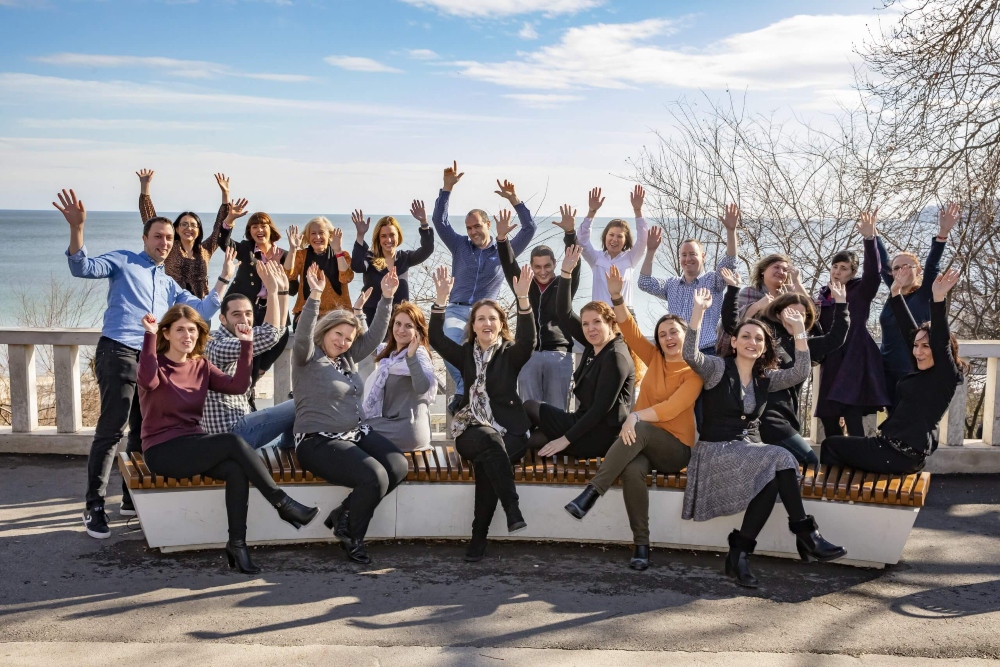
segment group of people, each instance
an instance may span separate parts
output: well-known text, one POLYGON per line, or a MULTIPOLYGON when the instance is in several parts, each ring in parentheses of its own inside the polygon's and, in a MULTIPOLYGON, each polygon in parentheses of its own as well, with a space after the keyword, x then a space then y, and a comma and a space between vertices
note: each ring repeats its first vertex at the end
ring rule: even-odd
MULTIPOLYGON (((148 192, 153 171, 139 171, 144 251, 116 251, 89 258, 84 243, 85 207, 72 190, 60 192, 57 206, 70 225, 69 266, 73 276, 109 280, 108 306, 95 361, 102 407, 90 456, 84 521, 88 534, 101 539, 111 535, 103 502, 116 446, 129 424, 128 451, 142 451, 152 473, 178 478, 201 474, 226 481, 230 566, 257 573, 245 544, 249 483, 254 485, 285 521, 298 528, 314 520, 320 509, 300 504, 275 485, 255 450, 268 444, 295 449, 303 469, 352 491, 324 520, 353 562, 370 563, 364 539, 376 507, 407 475, 406 451, 431 447, 429 409, 438 391, 430 350, 438 352, 455 381, 451 429, 457 451, 476 472, 469 562, 483 559, 496 506, 502 506, 510 533, 526 528, 512 467, 531 448, 542 456, 603 457, 599 472, 565 510, 580 521, 620 477, 634 544, 630 567, 644 571, 650 564, 647 474, 688 471, 682 518, 698 521, 744 512, 742 524, 730 534, 725 571, 742 586, 758 586, 748 563, 758 535, 780 497, 803 560, 834 561, 847 551, 823 538, 799 494, 799 465, 820 462, 884 473, 918 472, 937 446, 934 432, 965 372, 947 319, 947 294, 959 280, 957 270, 938 275, 944 245, 961 212, 954 204, 941 211, 939 232, 922 271, 912 252, 890 258, 878 235, 875 213, 862 212, 858 229, 864 240, 863 262, 849 249, 832 256, 829 284, 814 297, 806 293, 788 256, 773 254, 757 262, 746 288, 736 270, 740 210, 732 204, 718 217, 728 243, 715 271, 705 271, 705 248, 693 238, 678 247, 682 275, 664 280, 651 274, 662 231, 643 219, 644 189, 637 185, 629 195, 636 222, 613 218, 593 243, 590 228, 604 201, 599 187, 588 193, 589 212, 577 230, 575 208, 563 205, 554 224, 564 231, 562 260, 544 244, 530 249, 528 266, 517 265, 537 228, 511 181, 498 181, 496 193, 513 207, 492 217, 479 208, 466 214, 464 235, 447 218, 451 194, 465 173, 448 166, 428 224, 422 201, 414 201, 410 212, 420 223, 418 248, 403 251, 403 228, 391 215, 372 223, 359 209, 351 217, 357 233, 352 255, 343 250, 343 232, 321 216, 287 230, 289 250, 276 246, 282 236, 268 213, 250 215, 241 241, 231 239, 234 221, 247 214, 247 199, 229 200, 229 179, 216 173, 223 200, 208 238, 197 215, 186 211, 173 220, 157 216, 148 192), (436 235, 451 252, 452 263, 432 271, 436 297, 428 319, 409 299, 407 271, 432 256, 436 235), (257 410, 253 386, 291 340, 293 398, 257 410), (826 432, 819 459, 798 431, 801 388, 816 363, 822 366, 817 412, 826 432), (632 312, 632 283, 665 301, 665 311, 647 340, 632 312), (882 351, 865 327, 881 280, 892 290, 882 316, 882 351), (582 258, 592 267, 592 300, 575 311, 582 258), (499 292, 506 281, 515 295, 516 326, 513 330, 499 292), (207 264, 216 248, 226 253, 222 271, 210 289, 207 264), (861 418, 881 408, 889 412, 876 433, 866 435, 861 418), (348 289, 357 272, 365 276, 362 294, 352 303, 348 289), (213 332, 207 323, 218 311, 220 326, 213 332), (365 376, 358 366, 370 360, 374 368, 365 376), (574 369, 573 346, 584 350, 574 369)), ((136 514, 127 489, 123 487, 122 516, 136 514)))

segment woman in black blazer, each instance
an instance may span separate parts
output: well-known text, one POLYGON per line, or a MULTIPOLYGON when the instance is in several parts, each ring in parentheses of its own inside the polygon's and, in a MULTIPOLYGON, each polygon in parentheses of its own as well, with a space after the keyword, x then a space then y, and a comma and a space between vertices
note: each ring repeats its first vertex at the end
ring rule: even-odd
POLYGON ((465 557, 468 562, 480 561, 485 555, 489 527, 499 499, 507 516, 508 531, 512 533, 527 527, 520 511, 511 462, 521 457, 526 449, 530 424, 517 392, 517 380, 521 369, 530 357, 536 341, 535 325, 527 294, 532 280, 531 268, 526 266, 513 282, 518 304, 516 337, 511 336, 506 315, 502 307, 494 300, 481 300, 472 306, 463 344, 452 341, 444 333, 445 310, 454 280, 445 267, 439 267, 434 274, 437 297, 432 308, 429 335, 431 345, 445 361, 462 370, 465 389, 452 423, 452 432, 458 453, 473 464, 475 474, 475 503, 472 538, 465 557))
POLYGON ((556 307, 560 326, 584 347, 584 353, 574 375, 574 392, 577 402, 577 411, 570 413, 557 406, 535 401, 525 402, 525 409, 535 430, 530 437, 528 447, 539 450, 541 456, 553 456, 560 453, 581 458, 604 456, 617 438, 630 411, 635 381, 635 366, 629 349, 621 335, 612 308, 604 302, 593 301, 585 305, 578 316, 573 312, 570 279, 582 253, 580 245, 566 248, 556 299, 556 307))

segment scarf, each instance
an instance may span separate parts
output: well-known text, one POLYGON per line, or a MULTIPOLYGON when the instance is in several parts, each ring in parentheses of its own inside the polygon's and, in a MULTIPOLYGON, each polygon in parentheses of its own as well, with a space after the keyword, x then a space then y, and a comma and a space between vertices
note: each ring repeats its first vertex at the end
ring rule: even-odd
MULTIPOLYGON (((406 357, 408 351, 404 349, 398 351, 379 361, 375 372, 370 375, 365 382, 363 408, 366 419, 382 417, 383 400, 386 383, 390 375, 403 376, 410 376, 410 372, 406 357)), ((430 356, 424 346, 418 346, 416 354, 417 359, 425 376, 431 379, 431 388, 418 399, 429 404, 436 400, 437 384, 430 356)), ((386 348, 386 343, 381 343, 375 354, 380 354, 386 348)))
POLYGON ((466 390, 469 397, 469 403, 454 416, 452 427, 452 434, 455 438, 462 433, 471 425, 477 425, 490 426, 502 435, 506 434, 506 430, 494 420, 485 386, 488 365, 495 353, 499 350, 501 341, 499 337, 496 342, 487 349, 483 351, 477 342, 473 341, 473 355, 476 368, 476 378, 473 384, 466 390))
MULTIPOLYGON (((316 253, 311 245, 307 245, 305 250, 306 254, 305 260, 303 266, 303 277, 312 264, 318 265, 320 269, 325 276, 328 284, 338 296, 342 294, 342 285, 340 280, 338 262, 332 247, 328 244, 326 249, 321 253, 316 253)), ((304 299, 308 299, 311 291, 307 280, 303 280, 304 285, 303 290, 304 299)))

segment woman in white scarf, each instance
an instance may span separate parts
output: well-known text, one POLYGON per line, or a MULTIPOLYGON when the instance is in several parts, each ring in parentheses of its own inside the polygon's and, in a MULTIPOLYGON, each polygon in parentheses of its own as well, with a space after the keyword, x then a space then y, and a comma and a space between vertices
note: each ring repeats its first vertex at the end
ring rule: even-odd
POLYGON ((365 417, 373 430, 393 442, 401 451, 416 451, 431 449, 431 434, 429 406, 436 399, 437 385, 428 345, 428 326, 422 311, 412 303, 402 302, 395 307, 386 341, 376 351, 376 369, 366 380, 363 406, 365 417))

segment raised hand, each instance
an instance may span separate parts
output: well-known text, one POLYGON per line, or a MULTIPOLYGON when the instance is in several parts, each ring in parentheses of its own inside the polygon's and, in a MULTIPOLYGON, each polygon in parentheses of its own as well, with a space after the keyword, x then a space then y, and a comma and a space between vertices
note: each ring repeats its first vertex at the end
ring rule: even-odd
POLYGON ((225 174, 221 173, 215 173, 214 176, 220 189, 224 195, 228 196, 230 189, 230 183, 229 179, 225 174))
POLYGON ((141 321, 145 332, 153 334, 157 334, 158 326, 157 321, 154 315, 148 313, 144 315, 141 321))
POLYGON ((361 292, 361 293, 356 300, 353 305, 353 310, 361 310, 372 294, 373 288, 369 287, 361 292))
POLYGON ((365 218, 362 210, 358 209, 358 210, 353 211, 351 220, 357 231, 358 238, 363 239, 369 230, 371 221, 370 217, 365 218))
POLYGON ((948 204, 945 208, 941 209, 939 213, 939 237, 943 238, 947 237, 950 232, 957 223, 960 217, 961 210, 958 204, 953 202, 948 204))
POLYGON ((605 274, 607 282, 608 289, 611 296, 616 298, 621 296, 624 284, 624 281, 618 268, 616 265, 612 264, 609 271, 605 274))
POLYGON ((140 183, 141 193, 145 195, 149 195, 149 186, 155 171, 145 168, 135 173, 139 177, 140 183))
POLYGON ((420 334, 418 331, 414 330, 413 334, 409 343, 407 347, 407 357, 413 357, 416 353, 422 341, 421 340, 420 334))
POLYGON ((781 313, 781 317, 784 322, 789 325, 797 332, 801 332, 805 330, 804 323, 804 315, 796 309, 790 307, 784 309, 781 313))
POLYGON ((694 291, 693 302, 694 309, 700 313, 704 313, 712 304, 713 300, 712 294, 710 290, 706 288, 700 288, 694 291))
POLYGON ((513 206, 516 206, 520 201, 516 194, 514 184, 508 180, 501 182, 498 178, 497 183, 499 189, 494 192, 504 198, 513 206))
POLYGON ((513 285, 513 290, 518 299, 527 297, 533 278, 533 273, 530 266, 526 264, 521 267, 520 276, 514 276, 512 281, 513 285))
POLYGON ((605 199, 601 196, 602 192, 600 187, 595 187, 589 192, 588 201, 588 217, 593 218, 594 216, 603 204, 605 199))
POLYGON ((68 190, 63 189, 61 193, 57 193, 60 204, 52 202, 53 206, 62 213, 68 224, 73 228, 82 227, 86 219, 86 211, 82 200, 77 199, 75 193, 72 189, 68 190))
POLYGON ((579 262, 583 252, 582 246, 578 245, 567 246, 561 268, 561 271, 567 273, 571 273, 579 262))
POLYGON ((504 209, 499 212, 499 216, 493 216, 494 221, 496 224, 496 233, 498 241, 505 241, 510 233, 520 225, 518 224, 510 224, 512 217, 512 213, 508 210, 504 209))
POLYGON ((647 254, 654 254, 660 245, 662 240, 662 227, 655 225, 650 227, 647 233, 647 254))
POLYGON ((464 175, 464 172, 458 173, 457 161, 453 161, 453 166, 444 169, 443 182, 443 190, 447 191, 451 191, 464 175))
POLYGON ((290 249, 294 251, 300 247, 302 242, 302 237, 297 226, 296 225, 292 225, 287 228, 287 236, 289 241, 290 249))
POLYGON ((241 263, 237 258, 236 248, 232 246, 227 246, 225 253, 222 270, 220 277, 224 280, 228 281, 232 279, 241 263))
POLYGON ((871 239, 875 237, 877 233, 877 208, 873 211, 862 211, 857 227, 858 232, 866 239, 871 239))
POLYGON ((432 277, 435 287, 437 297, 435 301, 437 305, 443 306, 447 304, 454 282, 454 278, 449 276, 449 271, 447 267, 443 266, 439 266, 434 272, 432 277))
POLYGON ((234 334, 240 341, 253 342, 253 330, 250 325, 243 323, 236 324, 234 334))
POLYGON ((718 271, 720 276, 728 286, 739 288, 742 283, 742 279, 740 275, 728 268, 724 267, 718 271))
POLYGON ((646 194, 644 188, 640 185, 635 185, 630 197, 630 201, 633 208, 634 213, 636 217, 641 217, 644 200, 646 194))
POLYGON ((326 286, 326 277, 317 264, 313 264, 306 270, 306 278, 310 291, 310 298, 319 299, 326 286))
POLYGON ((735 231, 741 221, 741 213, 739 207, 735 204, 729 204, 725 209, 724 215, 718 217, 719 220, 726 229, 730 231, 735 231))
POLYGON ((387 272, 381 281, 382 297, 391 299, 394 295, 399 285, 399 279, 395 267, 391 267, 387 272))
POLYGON ((571 206, 567 204, 560 206, 561 219, 558 221, 553 220, 553 224, 561 228, 566 234, 575 231, 575 216, 577 215, 577 211, 571 206))
POLYGON ((410 212, 412 216, 421 223, 421 226, 425 226, 428 224, 423 200, 412 200, 410 212))
POLYGON ((937 277, 932 285, 933 300, 937 302, 944 301, 948 294, 955 286, 959 282, 961 275, 958 269, 952 268, 937 277))
POLYGON ((846 303, 846 287, 839 281, 831 279, 828 286, 830 293, 836 303, 846 303))
POLYGON ((257 263, 257 271, 269 295, 274 294, 278 289, 278 282, 277 273, 284 274, 284 270, 277 261, 262 260, 257 263))
POLYGON ((331 230, 329 243, 331 248, 336 255, 342 252, 343 231, 340 227, 335 227, 331 230))
POLYGON ((248 200, 245 198, 240 198, 230 204, 228 213, 223 225, 231 229, 235 220, 244 216, 248 213, 248 200))

